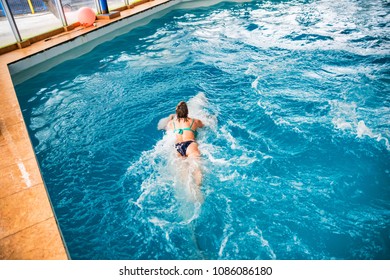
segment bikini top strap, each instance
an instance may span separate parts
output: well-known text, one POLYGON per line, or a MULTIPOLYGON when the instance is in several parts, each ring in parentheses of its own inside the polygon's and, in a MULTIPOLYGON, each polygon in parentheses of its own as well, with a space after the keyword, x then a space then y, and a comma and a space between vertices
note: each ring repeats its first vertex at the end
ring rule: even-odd
POLYGON ((195 119, 193 119, 191 124, 189 128, 192 129, 192 125, 194 124, 195 119))

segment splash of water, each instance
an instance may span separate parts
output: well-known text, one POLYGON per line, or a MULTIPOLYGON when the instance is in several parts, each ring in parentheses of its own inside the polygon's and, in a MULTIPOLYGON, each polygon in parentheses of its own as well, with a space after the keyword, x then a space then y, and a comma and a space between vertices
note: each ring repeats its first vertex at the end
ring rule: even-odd
MULTIPOLYGON (((199 216, 203 195, 200 189, 196 186, 192 175, 196 168, 201 168, 201 162, 191 159, 184 159, 177 156, 173 147, 175 142, 175 136, 172 131, 167 131, 164 135, 162 139, 158 141, 152 150, 144 151, 139 158, 129 166, 125 175, 124 183, 137 182, 135 187, 140 189, 140 194, 136 199, 129 201, 142 209, 146 209, 152 214, 146 219, 155 224, 162 225, 167 225, 166 217, 158 217, 155 215, 159 210, 160 205, 164 205, 163 201, 167 202, 165 205, 173 212, 180 216, 180 220, 174 219, 175 223, 183 225, 189 224, 199 216), (173 193, 173 199, 168 195, 173 193)), ((208 101, 204 93, 200 92, 187 102, 189 107, 190 117, 200 119, 207 127, 216 128, 216 118, 207 112, 208 101)), ((158 129, 162 129, 166 127, 168 118, 162 118, 158 124, 158 129)), ((203 144, 204 140, 201 132, 198 141, 203 144)))

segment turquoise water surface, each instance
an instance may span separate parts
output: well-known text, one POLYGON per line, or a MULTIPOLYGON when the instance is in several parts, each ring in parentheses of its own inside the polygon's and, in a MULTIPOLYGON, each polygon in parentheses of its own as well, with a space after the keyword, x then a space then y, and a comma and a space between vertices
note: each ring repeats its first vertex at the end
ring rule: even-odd
POLYGON ((253 1, 245 3, 224 2, 207 8, 176 9, 142 27, 102 44, 83 56, 67 61, 17 86, 17 93, 48 191, 71 257, 75 259, 390 259, 390 89, 390 37, 390 6, 386 0, 297 1, 253 1), (172 135, 158 129, 159 121, 173 112, 180 100, 189 101, 190 114, 206 123, 198 139, 202 157, 204 204, 193 199, 191 181, 188 177, 189 162, 175 158, 172 135))

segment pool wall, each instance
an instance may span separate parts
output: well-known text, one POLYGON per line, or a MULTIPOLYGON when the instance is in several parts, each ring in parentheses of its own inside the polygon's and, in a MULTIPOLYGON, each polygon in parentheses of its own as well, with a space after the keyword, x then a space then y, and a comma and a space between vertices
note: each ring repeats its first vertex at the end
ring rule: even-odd
POLYGON ((95 46, 118 35, 131 29, 129 25, 139 21, 139 25, 143 24, 142 20, 152 16, 182 1, 157 0, 148 2, 131 9, 122 11, 120 17, 110 20, 103 20, 97 21, 97 26, 75 30, 36 43, 26 48, 17 50, 0 56, 0 199, 0 259, 53 259, 62 260, 70 258, 61 234, 37 161, 25 124, 14 88, 14 84, 32 77, 41 71, 45 71, 62 61, 57 57, 64 55, 75 57, 87 52, 95 46))

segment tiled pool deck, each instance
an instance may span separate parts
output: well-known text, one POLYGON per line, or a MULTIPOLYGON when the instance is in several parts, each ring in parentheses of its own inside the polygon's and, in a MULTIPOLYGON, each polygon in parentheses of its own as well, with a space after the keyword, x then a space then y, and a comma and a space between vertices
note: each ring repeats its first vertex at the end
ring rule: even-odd
POLYGON ((167 0, 154 0, 126 10, 121 11, 121 16, 110 20, 97 21, 97 27, 91 27, 66 33, 61 36, 55 36, 50 40, 37 42, 26 48, 16 50, 12 52, 0 55, 0 259, 34 259, 38 260, 51 259, 63 260, 69 257, 58 226, 38 165, 19 105, 9 71, 8 64, 30 56, 34 54, 68 41, 99 28, 103 28, 107 25, 125 18, 130 17, 171 1, 167 0))

